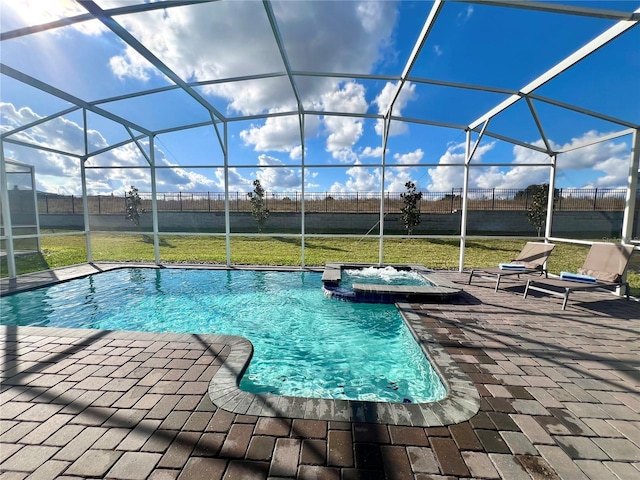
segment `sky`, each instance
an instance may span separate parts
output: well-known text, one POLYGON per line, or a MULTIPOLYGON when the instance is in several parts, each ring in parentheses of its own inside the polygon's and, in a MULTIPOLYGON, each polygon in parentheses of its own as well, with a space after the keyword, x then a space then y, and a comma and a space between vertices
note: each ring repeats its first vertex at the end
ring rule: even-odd
MULTIPOLYGON (((267 192, 314 192, 380 192, 384 125, 380 119, 323 114, 327 112, 383 115, 397 91, 397 78, 403 71, 432 7, 432 1, 271 2, 271 6, 291 69, 296 72, 330 72, 338 76, 296 75, 295 84, 305 110, 318 113, 305 115, 303 146, 298 115, 262 116, 297 111, 296 100, 285 68, 262 1, 222 1, 114 16, 133 37, 227 119, 229 191, 250 191, 257 177, 267 192), (252 75, 279 74, 258 80, 252 75)), ((517 91, 617 23, 613 20, 459 2, 445 2, 394 105, 393 115, 435 124, 391 121, 385 159, 384 191, 402 192, 410 180, 423 192, 446 192, 463 187, 463 168, 450 166, 465 161, 465 128, 508 97, 504 90, 517 91), (455 88, 437 83, 453 82, 483 89, 455 88)), ((196 123, 204 126, 158 134, 154 141, 158 192, 223 192, 225 183, 224 157, 218 133, 211 125, 211 114, 195 99, 177 88, 125 99, 120 96, 176 84, 96 19, 0 42, 0 59, 2 64, 128 120, 154 133, 196 123)), ((596 142, 628 127, 536 100, 531 102, 552 149, 561 150, 584 144, 589 146, 558 155, 556 186, 560 188, 625 188, 628 180, 632 135, 596 142)), ((636 26, 536 90, 537 95, 640 125, 640 27, 636 26)), ((83 155, 85 149, 84 118, 78 110, 21 131, 7 138, 50 149, 38 150, 6 141, 3 145, 5 157, 36 166, 37 189, 51 193, 81 194, 79 158, 55 152, 83 155)), ((149 168, 142 151, 150 152, 147 135, 114 149, 107 149, 140 134, 96 113, 86 113, 88 152, 103 152, 86 160, 88 194, 122 194, 133 184, 142 192, 151 192, 149 168)), ((550 168, 525 164, 551 164, 547 154, 485 135, 474 154, 469 181, 470 188, 518 189, 549 181, 550 168)), ((0 129, 4 133, 68 109, 72 104, 4 75, 0 76, 0 129)), ((0 6, 0 28, 3 33, 88 11, 73 0, 3 0, 0 6)), ((545 146, 526 101, 522 99, 490 121, 487 131, 534 146, 545 146)), ((640 1, 560 1, 556 4, 632 12, 640 8, 640 1)), ((102 10, 144 2, 101 0, 95 2, 102 10)))

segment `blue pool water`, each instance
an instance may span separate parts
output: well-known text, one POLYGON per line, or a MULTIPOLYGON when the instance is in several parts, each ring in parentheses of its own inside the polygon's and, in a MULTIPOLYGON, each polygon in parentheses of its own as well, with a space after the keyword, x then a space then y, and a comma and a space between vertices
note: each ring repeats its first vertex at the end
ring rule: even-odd
POLYGON ((393 305, 336 302, 324 296, 321 287, 321 274, 314 272, 284 272, 239 270, 143 269, 130 268, 103 273, 44 288, 0 298, 1 324, 6 325, 21 325, 182 333, 239 335, 249 339, 254 345, 254 355, 240 385, 241 389, 255 393, 268 393, 307 397, 397 402, 430 402, 443 398, 446 392, 440 380, 393 305))

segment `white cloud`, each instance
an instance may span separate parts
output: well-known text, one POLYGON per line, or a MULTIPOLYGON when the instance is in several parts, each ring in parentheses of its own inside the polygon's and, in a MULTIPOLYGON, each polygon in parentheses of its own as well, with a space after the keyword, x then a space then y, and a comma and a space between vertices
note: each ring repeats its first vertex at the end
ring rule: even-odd
MULTIPOLYGON (((28 143, 45 146, 68 153, 80 154, 84 153, 84 136, 82 128, 77 124, 64 117, 58 117, 49 121, 18 133, 11 137, 28 143)), ((44 118, 27 107, 16 109, 12 103, 0 103, 0 113, 2 120, 1 130, 6 131, 35 122, 44 118)), ((96 130, 88 130, 89 143, 97 148, 101 148, 107 145, 103 137, 96 130)))
MULTIPOLYGON (((629 145, 622 139, 598 143, 564 153, 558 156, 558 161, 560 168, 564 168, 569 167, 574 170, 587 169, 600 169, 607 160, 624 158, 626 160, 630 154, 630 150, 629 145)), ((607 134, 591 130, 580 137, 572 138, 570 142, 560 145, 552 143, 552 147, 556 150, 566 149, 578 146, 585 143, 596 141, 607 134)), ((628 173, 628 161, 624 171, 611 171, 619 176, 624 174, 625 184, 628 173)), ((611 163, 608 168, 615 168, 611 163)))
POLYGON ((302 183, 300 170, 296 169, 286 168, 281 160, 264 154, 258 157, 260 166, 262 166, 257 173, 257 177, 266 191, 284 191, 299 190, 302 183), (281 168, 265 168, 267 167, 283 167, 281 168))
POLYGON ((289 153, 290 158, 293 160, 301 159, 302 157, 303 150, 301 145, 299 145, 292 148, 289 153))
POLYGON ((345 147, 333 151, 332 154, 333 158, 343 163, 358 163, 359 159, 358 155, 349 147, 345 147))
MULTIPOLYGON (((235 168, 228 168, 228 174, 229 192, 250 192, 253 188, 252 183, 253 179, 243 177, 239 170, 235 168)), ((215 184, 219 192, 224 191, 225 180, 223 168, 215 169, 215 176, 216 180, 215 184)))
MULTIPOLYGON (((248 129, 241 131, 240 136, 245 145, 253 145, 255 151, 270 151, 291 152, 295 149, 300 149, 300 125, 298 115, 291 116, 273 117, 267 118, 262 125, 256 126, 253 125, 248 129)), ((305 122, 305 129, 311 128, 305 122)))
POLYGON ((415 151, 403 154, 398 153, 394 154, 394 159, 400 164, 415 164, 420 162, 424 156, 423 150, 419 148, 415 150, 415 151))
MULTIPOLYGON (((379 192, 380 188, 380 173, 378 168, 372 169, 359 166, 354 166, 346 170, 347 179, 344 183, 336 182, 330 187, 329 191, 333 193, 360 192, 379 192)), ((356 165, 360 165, 360 162, 356 162, 356 165)))
MULTIPOLYGON (((512 168, 505 168, 491 167, 488 169, 472 170, 470 185, 475 188, 525 188, 530 185, 534 184, 549 183, 549 167, 541 167, 516 166, 512 168)), ((521 164, 550 163, 549 157, 545 154, 534 150, 516 145, 513 148, 513 161, 521 164)), ((543 142, 540 140, 532 144, 538 146, 544 146, 543 142)), ((478 152, 474 157, 474 164, 478 161, 478 152)))
POLYGON ((493 188, 502 189, 525 188, 530 185, 534 184, 549 183, 549 168, 543 167, 517 167, 506 169, 501 169, 497 167, 490 167, 488 171, 484 169, 480 175, 474 175, 471 184, 472 188, 482 188, 491 189, 493 188))
POLYGON ((357 4, 357 10, 360 22, 365 31, 369 33, 374 33, 375 31, 385 19, 385 17, 387 10, 384 5, 382 5, 378 2, 363 1, 357 4))
MULTIPOLYGON (((246 146, 253 146, 254 150, 258 152, 288 152, 291 159, 297 159, 301 157, 302 152, 302 148, 300 144, 300 127, 299 118, 296 114, 291 116, 270 117, 263 121, 262 124, 254 125, 240 132, 240 137, 246 146)), ((305 121, 304 125, 306 138, 316 136, 321 124, 319 117, 310 115, 305 117, 305 121)))
POLYGON ((365 158, 369 157, 374 158, 382 158, 383 150, 381 146, 380 146, 373 148, 366 146, 359 154, 360 158, 365 158))
POLYGON ((125 49, 126 54, 121 56, 116 56, 109 59, 109 66, 111 70, 119 79, 132 78, 145 82, 146 82, 151 78, 148 62, 139 53, 129 46, 127 45, 125 49))
MULTIPOLYGON (((159 58, 185 80, 203 81, 283 71, 284 66, 262 4, 258 2, 209 2, 195 5, 120 17, 119 21, 159 58)), ((320 71, 352 71, 368 73, 383 55, 395 25, 396 7, 392 2, 276 2, 272 4, 290 64, 295 70, 320 71), (341 48, 345 45, 361 45, 357 50, 341 48), (331 28, 314 28, 315 24, 321 26, 331 25, 331 28)), ((248 115, 275 109, 283 110, 295 108, 295 101, 290 83, 283 77, 267 80, 214 84, 201 87, 206 94, 219 96, 227 100, 229 109, 248 115)), ((129 76, 140 78, 140 68, 148 69, 148 74, 159 75, 148 65, 140 64, 126 48, 110 62, 121 76, 130 67, 129 76)), ((314 82, 302 82, 305 101, 317 101, 326 93, 335 89, 337 82, 333 78, 314 82)))
MULTIPOLYGON (((80 172, 80 160, 70 156, 5 143, 5 157, 35 166, 37 189, 45 192, 72 195, 81 195, 80 172)), ((84 150, 84 135, 82 126, 64 117, 57 117, 11 137, 28 143, 43 146, 69 153, 82 154, 84 150)), ((87 169, 87 190, 89 194, 99 194, 122 193, 133 184, 142 192, 151 192, 149 168, 114 168, 110 169, 87 169)), ((200 174, 177 167, 173 169, 158 169, 157 174, 158 191, 209 191, 216 183, 200 174)), ((95 165, 104 165, 128 167, 146 166, 148 164, 135 144, 131 143, 106 152, 96 157, 90 157, 88 161, 95 165)), ((16 109, 11 103, 0 103, 0 112, 2 120, 1 130, 6 131, 44 118, 28 108, 16 109)), ((89 151, 96 151, 108 147, 108 142, 98 130, 87 130, 89 151)), ((155 157, 159 165, 170 165, 162 150, 156 148, 155 157)))
POLYGON ((324 121, 327 128, 331 133, 327 136, 327 145, 326 150, 332 153, 334 158, 340 158, 339 151, 346 149, 350 149, 359 139, 363 132, 363 126, 361 121, 340 117, 324 117, 324 121))
POLYGON ((457 20, 459 25, 466 23, 471 17, 475 8, 471 5, 469 5, 457 15, 457 20))
POLYGON ((440 45, 434 45, 433 50, 437 56, 441 56, 443 55, 443 51, 440 45))
MULTIPOLYGON (((595 171, 604 172, 593 183, 576 185, 582 187, 625 187, 628 175, 630 149, 628 144, 622 140, 611 140, 576 149, 557 155, 557 173, 570 177, 581 171, 595 171)), ((522 188, 532 184, 549 182, 549 169, 544 167, 515 167, 510 170, 499 175, 493 175, 493 178, 486 177, 484 183, 497 188, 522 188)), ((583 144, 594 142, 608 134, 591 130, 579 137, 572 138, 569 142, 558 144, 550 140, 551 148, 556 151, 576 147, 583 144)), ((543 163, 549 159, 546 155, 520 146, 513 146, 514 162, 523 163, 543 163)), ((537 140, 534 145, 543 146, 543 141, 537 140)))
MULTIPOLYGON (((625 187, 628 175, 630 148, 628 144, 621 140, 612 140, 587 146, 558 155, 557 162, 557 174, 562 175, 566 178, 583 178, 579 174, 583 172, 603 172, 592 182, 581 181, 576 187, 625 187)), ((528 166, 526 164, 551 163, 547 155, 528 148, 516 145, 512 150, 514 163, 526 165, 507 167, 470 168, 470 188, 525 188, 531 184, 549 183, 549 168, 528 166)), ((450 146, 438 162, 443 165, 429 170, 431 181, 427 188, 430 191, 442 192, 463 186, 463 167, 445 167, 444 165, 464 162, 464 144, 455 144, 450 146)), ((590 131, 562 145, 550 141, 552 149, 556 151, 574 147, 594 141, 608 134, 594 131, 590 131)), ((478 164, 486 153, 494 148, 494 142, 480 145, 474 157, 474 164, 478 164)), ((543 146, 542 140, 537 140, 534 145, 543 146)))
MULTIPOLYGON (((403 110, 410 100, 414 100, 417 96, 415 92, 416 85, 407 81, 404 85, 394 104, 392 111, 392 115, 397 116, 401 116, 403 110)), ((375 99, 374 102, 378 107, 378 113, 385 114, 387 109, 392 101, 397 87, 397 83, 387 82, 384 88, 375 99)), ((389 131, 390 136, 402 134, 408 132, 408 127, 406 123, 396 121, 391 123, 389 131)), ((383 120, 378 120, 375 126, 376 133, 381 136, 383 134, 384 126, 383 120)))
MULTIPOLYGON (((338 116, 323 116, 324 126, 329 133, 326 142, 326 150, 332 153, 334 158, 345 159, 345 150, 350 150, 360 138, 363 132, 363 119, 338 116)), ((365 91, 364 86, 355 82, 348 82, 339 90, 325 93, 322 97, 322 103, 325 111, 352 113, 365 113, 369 107, 365 97, 365 91)))
POLYGON ((622 158, 610 158, 596 165, 593 170, 601 171, 605 173, 605 175, 596 179, 594 186, 604 188, 617 188, 626 186, 629 168, 629 160, 622 158))
POLYGON ((386 187, 384 191, 391 192, 402 192, 406 191, 405 183, 410 182, 417 183, 413 177, 412 179, 412 169, 406 167, 402 168, 390 168, 386 171, 385 180, 386 187))
MULTIPOLYGON (((444 192, 449 191, 453 188, 460 188, 463 184, 463 176, 464 172, 462 167, 449 167, 445 165, 458 164, 463 164, 465 159, 465 143, 450 144, 445 153, 440 157, 439 162, 440 166, 434 168, 428 169, 428 173, 431 179, 431 183, 427 185, 427 190, 434 192, 444 192)), ((483 155, 494 148, 494 143, 481 144, 476 151, 474 158, 476 161, 480 161, 483 155)))
MULTIPOLYGON (((406 189, 405 184, 410 181, 417 184, 418 182, 413 177, 416 171, 415 167, 404 167, 400 166, 387 168, 385 175, 385 191, 394 192, 404 192, 406 189)), ((414 151, 403 154, 396 153, 393 157, 396 160, 397 164, 416 164, 420 162, 424 155, 423 150, 419 148, 414 151)))
MULTIPOLYGON (((248 129, 241 131, 240 136, 246 145, 253 145, 256 151, 272 151, 289 152, 291 158, 300 158, 301 152, 298 115, 274 117, 267 118, 262 125, 253 125, 248 129)), ((361 137, 363 133, 363 122, 360 118, 326 115, 321 118, 317 116, 310 115, 305 117, 305 137, 317 135, 320 125, 324 125, 327 134, 326 143, 326 150, 332 154, 333 158, 346 162, 352 162, 357 156, 352 152, 352 148, 361 137)), ((345 82, 339 89, 324 93, 319 101, 318 107, 327 111, 331 111, 351 113, 363 113, 367 111, 368 107, 363 86, 355 82, 345 82)))

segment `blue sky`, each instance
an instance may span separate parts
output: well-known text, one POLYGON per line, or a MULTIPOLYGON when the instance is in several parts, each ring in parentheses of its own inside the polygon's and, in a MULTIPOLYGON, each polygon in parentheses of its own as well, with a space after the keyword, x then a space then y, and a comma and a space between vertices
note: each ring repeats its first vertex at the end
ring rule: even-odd
MULTIPOLYGON (((339 77, 295 76, 305 110, 382 114, 396 87, 395 77, 402 73, 433 2, 306 2, 284 1, 271 4, 292 69, 299 72, 325 72, 345 74, 339 77), (377 76, 365 79, 348 76, 361 74, 377 76)), ((615 24, 613 20, 459 2, 445 2, 409 77, 517 91, 615 24)), ((230 191, 250 191, 252 179, 259 178, 267 191, 298 191, 337 192, 380 192, 381 122, 374 118, 305 115, 305 173, 301 168, 302 149, 297 115, 228 122, 230 191)), ((233 2, 221 1, 114 17, 129 32, 185 82, 202 82, 285 71, 262 2, 233 2)), ((95 20, 1 42, 1 63, 85 101, 97 101, 174 84, 99 22, 95 20)), ((636 26, 535 91, 539 95, 640 125, 640 28, 636 26)), ((387 165, 384 190, 403 191, 405 181, 415 181, 421 191, 445 192, 462 186, 462 169, 446 165, 464 161, 464 130, 407 122, 392 122, 386 157, 387 165)), ((220 192, 224 190, 223 155, 214 129, 210 126, 157 135, 155 146, 158 166, 175 166, 158 171, 158 191, 220 192)), ((508 94, 407 81, 395 105, 394 115, 445 124, 468 125, 507 98, 508 94)), ((469 186, 483 188, 520 188, 549 181, 549 168, 525 168, 521 164, 550 162, 544 154, 491 137, 483 138, 474 157, 469 186)), ((628 175, 631 134, 562 154, 558 156, 557 187, 625 187, 628 175)), ((192 88, 229 119, 297 110, 288 77, 273 78, 198 85, 192 88)), ((98 105, 151 131, 210 121, 210 114, 185 92, 177 89, 98 105)), ((556 150, 593 142, 626 127, 535 100, 533 104, 548 139, 556 150)), ((87 175, 89 193, 122 193, 132 184, 144 192, 151 190, 148 170, 131 168, 147 162, 132 143, 89 159, 86 167, 117 165, 124 169, 89 168, 87 175)), ((3 75, 0 79, 1 131, 17 128, 66 109, 71 104, 3 75)), ((4 156, 35 165, 39 190, 80 194, 80 168, 78 158, 4 142, 4 156)), ((0 26, 3 33, 87 11, 73 1, 4 0, 0 5, 0 26)), ((78 155, 84 151, 81 112, 75 112, 10 137, 78 155)), ((489 131, 542 147, 542 138, 524 99, 490 120, 489 131)), ((94 152, 129 138, 129 133, 120 125, 94 113, 87 114, 89 151, 94 152)), ((557 4, 633 12, 640 7, 640 1, 582 2, 561 1, 557 4)), ((95 3, 104 9, 139 3, 101 0, 95 3)))

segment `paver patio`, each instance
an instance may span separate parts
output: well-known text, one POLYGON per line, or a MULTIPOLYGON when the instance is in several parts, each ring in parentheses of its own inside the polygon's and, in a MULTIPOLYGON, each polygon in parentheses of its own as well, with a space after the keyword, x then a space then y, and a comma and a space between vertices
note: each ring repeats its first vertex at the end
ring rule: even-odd
MULTIPOLYGON (((224 363, 231 348, 216 336, 119 332, 23 327, 1 327, 3 360, 0 396, 0 468, 2 479, 89 478, 138 479, 258 479, 275 478, 323 479, 402 479, 485 478, 640 479, 640 303, 617 298, 607 293, 577 293, 563 312, 558 299, 538 294, 522 299, 523 282, 504 281, 504 289, 494 293, 492 280, 479 280, 467 287, 465 274, 443 273, 448 279, 464 285, 465 293, 452 304, 414 304, 426 328, 435 336, 473 382, 481 395, 480 411, 468 421, 454 425, 425 427, 254 416, 230 413, 214 406, 207 393, 209 381, 224 363)), ((13 288, 31 281, 50 281, 52 274, 20 278, 13 288)), ((82 268, 56 272, 57 278, 78 275, 82 268)), ((10 282, 2 280, 3 292, 10 282)))

